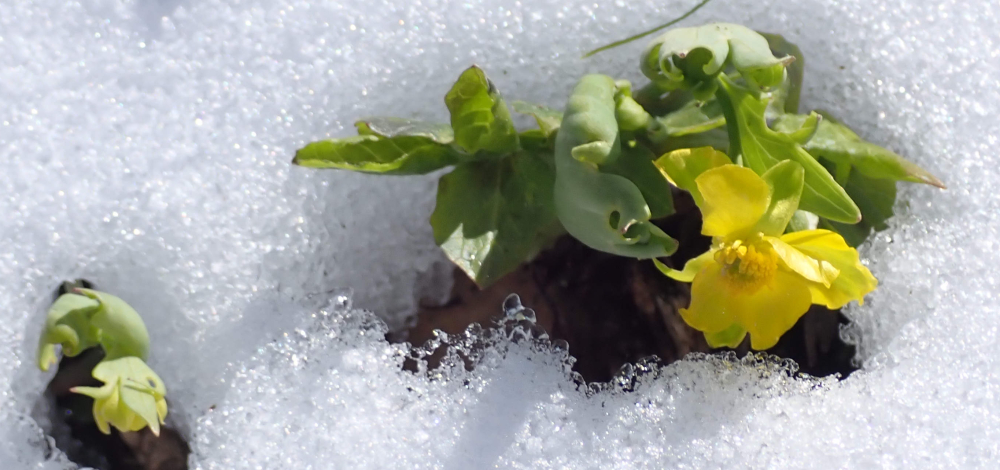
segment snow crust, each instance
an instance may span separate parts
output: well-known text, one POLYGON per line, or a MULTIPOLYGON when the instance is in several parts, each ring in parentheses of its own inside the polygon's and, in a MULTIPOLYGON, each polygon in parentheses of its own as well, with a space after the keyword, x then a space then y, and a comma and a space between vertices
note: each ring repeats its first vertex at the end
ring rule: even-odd
POLYGON ((433 244, 427 219, 433 206, 435 177, 386 178, 292 168, 288 163, 296 147, 327 135, 348 135, 354 118, 376 114, 445 120, 442 96, 459 72, 474 62, 483 67, 506 96, 561 107, 574 80, 592 70, 636 80, 638 44, 581 61, 580 52, 664 21, 694 5, 694 1, 439 0, 389 1, 36 0, 0 3, 0 268, 0 468, 74 468, 47 439, 37 400, 49 377, 34 369, 35 341, 53 291, 62 280, 84 277, 131 303, 147 320, 153 340, 151 365, 168 384, 172 421, 193 444, 192 469, 308 468, 993 468, 1000 459, 1000 312, 997 306, 1000 196, 996 194, 1000 104, 1000 8, 993 2, 887 0, 799 1, 716 0, 685 23, 728 21, 783 34, 802 48, 807 60, 803 107, 829 110, 869 140, 888 146, 940 176, 950 190, 903 185, 893 225, 862 250, 881 286, 863 307, 848 309, 855 326, 843 333, 858 343, 863 369, 843 381, 790 378, 789 365, 763 358, 696 357, 664 368, 641 364, 614 384, 587 386, 574 381, 566 351, 504 327, 444 340, 454 353, 443 370, 414 373, 401 370, 403 362, 423 352, 384 341, 386 329, 400 329, 421 298, 440 298, 448 287, 450 268, 433 244))

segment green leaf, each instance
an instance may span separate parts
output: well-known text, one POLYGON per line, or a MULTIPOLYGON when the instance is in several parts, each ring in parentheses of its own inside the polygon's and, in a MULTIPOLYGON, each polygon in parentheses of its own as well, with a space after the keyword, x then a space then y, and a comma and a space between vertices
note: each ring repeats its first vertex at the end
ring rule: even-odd
POLYGON ((720 348, 725 347, 734 349, 740 346, 748 332, 739 323, 735 323, 723 331, 712 333, 704 333, 707 344, 712 348, 720 348))
POLYGON ((552 140, 540 129, 531 129, 520 133, 519 140, 521 145, 524 150, 533 151, 546 151, 551 153, 553 149, 552 140))
POLYGON ((561 112, 542 105, 534 104, 521 101, 514 101, 512 104, 512 110, 518 113, 532 116, 545 136, 549 137, 556 133, 560 126, 563 116, 561 112))
POLYGON ((766 39, 754 31, 741 25, 725 23, 715 23, 696 27, 673 29, 653 40, 642 54, 641 68, 643 73, 662 88, 667 91, 681 88, 692 89, 698 97, 698 88, 704 88, 705 97, 711 95, 716 85, 714 78, 723 71, 728 64, 736 69, 751 88, 778 86, 784 78, 784 66, 790 59, 778 59, 773 55, 766 39))
POLYGON ((541 250, 549 246, 563 231, 554 211, 553 198, 554 169, 551 154, 519 152, 507 158, 478 161, 461 165, 441 179, 438 187, 437 204, 430 220, 435 239, 450 259, 481 287, 486 287, 531 259, 541 250))
POLYGON ((628 179, 637 186, 649 208, 651 214, 650 218, 655 219, 667 216, 674 212, 671 188, 667 179, 654 164, 655 155, 642 145, 625 145, 622 150, 622 155, 612 163, 600 167, 603 172, 620 175, 628 179))
POLYGON ((663 154, 676 150, 704 147, 711 147, 721 152, 725 152, 729 150, 729 138, 727 130, 724 126, 699 133, 691 134, 687 134, 682 136, 670 137, 662 133, 650 133, 648 137, 656 153, 663 154))
MULTIPOLYGON (((786 229, 786 233, 816 229, 820 219, 814 214, 806 211, 798 210, 794 213, 786 229)), ((862 221, 858 224, 864 224, 866 218, 862 210, 863 216, 862 221)), ((854 225, 844 225, 848 227, 853 227, 854 225)))
POLYGON ((451 144, 454 140, 454 133, 450 126, 445 124, 424 122, 392 117, 372 117, 360 120, 355 123, 359 135, 371 135, 388 138, 411 136, 425 137, 440 144, 451 144))
POLYGON ((61 345, 63 355, 70 357, 76 356, 84 350, 99 344, 99 333, 90 322, 90 317, 101 307, 98 302, 85 296, 71 293, 60 296, 50 307, 46 317, 45 328, 40 336, 37 357, 38 365, 41 370, 46 371, 58 361, 55 348, 56 343, 61 345))
POLYGON ((798 208, 804 184, 804 171, 801 165, 791 160, 785 160, 772 167, 761 176, 771 189, 771 198, 769 206, 757 225, 756 230, 772 236, 778 236, 783 233, 798 208))
MULTIPOLYGON (((804 57, 800 49, 795 44, 788 41, 781 35, 761 32, 759 34, 767 40, 769 48, 774 52, 783 57, 793 57, 795 61, 785 64, 786 75, 782 84, 773 91, 769 111, 773 109, 777 111, 781 110, 785 113, 798 113, 804 70, 804 57)), ((774 117, 769 113, 768 118, 774 117)), ((775 117, 779 113, 774 113, 775 117)))
MULTIPOLYGON (((887 179, 927 184, 941 188, 945 187, 941 181, 929 172, 889 150, 863 140, 850 129, 826 113, 821 113, 823 118, 819 123, 815 133, 804 146, 809 153, 816 157, 827 159, 837 165, 848 165, 870 178, 887 179)), ((775 121, 774 126, 776 130, 787 130, 798 126, 808 118, 801 115, 784 115, 775 121)))
POLYGON ((121 357, 134 356, 146 360, 149 350, 149 336, 144 323, 138 313, 122 299, 110 294, 89 289, 77 288, 77 292, 99 302, 100 308, 91 319, 93 326, 101 330, 100 339, 101 345, 105 351, 107 360, 116 359, 121 357))
MULTIPOLYGON (((395 175, 425 174, 469 159, 469 156, 460 152, 452 146, 441 143, 431 137, 403 135, 394 137, 384 137, 373 133, 358 136, 314 142, 297 151, 293 163, 304 167, 342 169, 362 172, 395 175)), ((359 126, 365 132, 369 132, 367 127, 359 126)))
POLYGON ((763 174, 772 167, 785 160, 792 160, 800 164, 805 171, 805 185, 800 203, 800 208, 826 218, 845 223, 857 223, 862 215, 858 208, 845 191, 821 164, 788 136, 774 131, 767 127, 764 117, 766 103, 756 98, 747 90, 732 84, 728 80, 720 79, 719 101, 733 116, 734 120, 726 119, 730 130, 730 145, 737 149, 729 155, 732 159, 737 152, 742 156, 744 164, 759 174, 763 174))
POLYGON ((830 229, 842 235, 847 243, 854 247, 860 246, 871 234, 888 228, 886 222, 892 215, 897 193, 896 182, 891 180, 871 178, 857 172, 852 172, 847 181, 845 188, 849 195, 857 202, 863 216, 861 223, 852 225, 842 224, 824 219, 820 220, 820 226, 830 229))
POLYGON ((718 101, 714 99, 702 102, 692 99, 683 107, 664 116, 654 118, 659 127, 655 127, 650 132, 662 132, 671 137, 700 133, 726 125, 722 109, 718 101))
POLYGON ((626 81, 619 81, 620 85, 623 82, 629 87, 627 91, 618 93, 615 98, 616 103, 615 108, 615 116, 620 130, 625 131, 636 131, 646 129, 652 122, 652 116, 643 109, 642 106, 631 97, 630 89, 630 84, 626 81))
POLYGON ((816 134, 822 117, 814 111, 801 120, 795 120, 794 126, 785 118, 787 115, 783 114, 778 117, 776 123, 784 119, 785 123, 779 127, 775 126, 775 131, 783 134, 787 136, 797 144, 803 145, 810 141, 816 134))
POLYGON ((651 212, 640 189, 630 179, 603 171, 603 167, 612 167, 623 156, 621 137, 616 116, 616 96, 619 91, 611 78, 603 75, 587 75, 579 80, 570 97, 562 125, 556 139, 555 157, 557 172, 555 187, 555 205, 559 219, 572 236, 593 249, 618 255, 643 259, 667 256, 676 250, 676 242, 650 221, 651 212))
POLYGON ((487 77, 484 71, 475 65, 462 73, 445 97, 445 101, 451 116, 451 126, 454 131, 455 143, 469 154, 484 151, 495 153, 508 153, 518 149, 518 135, 508 109, 495 86, 487 77))

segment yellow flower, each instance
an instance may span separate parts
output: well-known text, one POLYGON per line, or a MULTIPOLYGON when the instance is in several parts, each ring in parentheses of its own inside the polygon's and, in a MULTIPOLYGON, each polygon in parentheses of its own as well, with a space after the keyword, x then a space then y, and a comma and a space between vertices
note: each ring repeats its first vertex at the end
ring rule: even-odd
POLYGON ((110 425, 124 432, 141 430, 148 425, 153 433, 157 435, 167 413, 166 391, 162 381, 139 357, 130 356, 111 360, 105 360, 98 364, 93 371, 93 376, 105 383, 102 387, 75 387, 70 390, 94 398, 93 413, 98 428, 105 434, 110 434, 110 425))
POLYGON ((737 346, 749 332, 753 349, 769 349, 815 303, 836 310, 854 299, 863 302, 863 297, 877 286, 877 282, 868 269, 860 263, 857 251, 848 245, 840 235, 827 230, 811 230, 782 234, 797 207, 803 186, 803 169, 796 162, 784 161, 760 177, 750 169, 728 164, 705 170, 694 179, 695 187, 690 187, 703 214, 703 234, 713 237, 713 245, 709 251, 689 261, 681 272, 657 264, 669 277, 685 282, 692 282, 690 307, 679 312, 688 324, 704 333, 709 344, 714 347, 737 346))

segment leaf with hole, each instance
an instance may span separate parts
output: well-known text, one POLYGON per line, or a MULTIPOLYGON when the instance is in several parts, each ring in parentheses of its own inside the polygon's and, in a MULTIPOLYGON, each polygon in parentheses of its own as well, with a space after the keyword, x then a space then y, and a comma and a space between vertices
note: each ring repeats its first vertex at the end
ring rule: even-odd
POLYGON ((484 71, 478 67, 473 66, 463 72, 444 98, 450 114, 455 143, 469 154, 473 154, 482 151, 501 154, 515 151, 518 147, 518 134, 515 128, 507 107, 494 84, 488 79, 484 71))

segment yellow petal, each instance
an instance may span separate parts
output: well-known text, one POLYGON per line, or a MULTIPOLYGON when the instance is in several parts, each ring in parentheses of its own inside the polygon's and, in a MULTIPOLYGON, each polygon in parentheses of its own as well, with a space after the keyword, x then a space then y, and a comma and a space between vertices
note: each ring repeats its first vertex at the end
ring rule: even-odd
POLYGON ((103 434, 108 435, 111 433, 109 423, 106 417, 103 413, 104 403, 96 399, 93 406, 93 413, 96 424, 98 428, 103 434))
POLYGON ((167 404, 164 398, 158 398, 156 402, 156 409, 157 415, 161 424, 165 422, 165 418, 168 412, 167 404))
POLYGON ((773 248, 786 267, 790 270, 802 276, 806 279, 810 281, 822 284, 826 287, 829 287, 839 274, 839 270, 830 263, 824 260, 818 259, 808 256, 779 238, 771 237, 763 237, 773 248))
POLYGON ((812 302, 808 282, 798 275, 778 269, 771 282, 749 295, 741 296, 738 309, 735 313, 742 325, 750 335, 752 348, 758 350, 768 349, 774 346, 782 334, 789 330, 808 309, 812 302))
POLYGON ((704 333, 704 336, 709 346, 713 348, 722 348, 720 347, 737 348, 743 341, 748 332, 738 323, 735 323, 727 329, 716 333, 704 333))
POLYGON ((837 233, 826 230, 809 230, 786 234, 781 237, 783 241, 809 257, 824 260, 840 271, 829 287, 815 284, 810 285, 813 303, 821 304, 831 309, 841 308, 852 300, 856 300, 863 304, 863 297, 877 287, 877 280, 865 266, 861 264, 857 251, 846 244, 845 240, 837 233))
POLYGON ((675 280, 683 282, 692 282, 697 274, 704 268, 706 264, 713 261, 715 252, 714 250, 710 250, 700 255, 687 261, 682 271, 674 269, 668 267, 656 259, 653 259, 655 266, 665 275, 675 280))
POLYGON ((752 229, 765 212, 770 203, 770 189, 763 179, 750 169, 732 165, 726 165, 705 171, 695 179, 703 200, 699 206, 703 215, 703 224, 702 233, 706 235, 728 238, 742 235, 752 229))
POLYGON ((698 176, 710 169, 732 163, 730 159, 723 153, 718 151, 711 147, 678 149, 668 153, 656 160, 654 164, 668 180, 671 184, 690 193, 696 204, 701 205, 702 197, 698 190, 695 180, 698 176))
POLYGON ((737 319, 735 311, 739 309, 739 299, 729 294, 730 289, 726 285, 721 265, 714 263, 709 263, 694 277, 691 289, 691 303, 687 309, 680 309, 680 314, 686 323, 697 330, 708 333, 715 333, 723 331, 732 325, 737 319))

